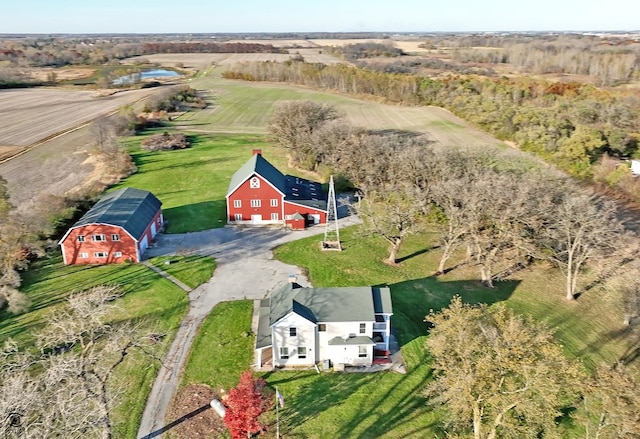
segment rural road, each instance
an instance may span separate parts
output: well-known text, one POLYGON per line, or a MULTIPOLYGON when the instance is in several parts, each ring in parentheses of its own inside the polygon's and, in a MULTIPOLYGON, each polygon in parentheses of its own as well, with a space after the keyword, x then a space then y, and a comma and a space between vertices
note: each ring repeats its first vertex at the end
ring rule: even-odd
MULTIPOLYGON (((325 226, 321 225, 300 231, 289 231, 271 228, 236 228, 228 227, 184 234, 159 235, 156 246, 148 250, 147 257, 175 254, 196 254, 215 257, 217 265, 214 275, 209 281, 189 293, 190 307, 187 315, 181 324, 152 388, 143 415, 137 437, 141 439, 158 438, 174 425, 165 419, 172 399, 178 386, 182 370, 194 338, 201 323, 217 304, 224 301, 246 299, 262 299, 277 286, 286 283, 289 275, 295 273, 301 280, 303 276, 299 268, 273 259, 272 249, 281 244, 310 236, 324 233, 325 226)), ((355 217, 344 217, 339 220, 341 227, 359 223, 359 219, 355 217)))

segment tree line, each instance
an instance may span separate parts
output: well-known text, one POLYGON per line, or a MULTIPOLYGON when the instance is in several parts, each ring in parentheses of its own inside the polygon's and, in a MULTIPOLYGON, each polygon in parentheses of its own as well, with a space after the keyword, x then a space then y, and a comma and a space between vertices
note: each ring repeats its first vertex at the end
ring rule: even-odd
POLYGON ((440 225, 429 230, 439 235, 441 252, 438 274, 453 268, 447 264, 455 252, 464 250, 467 262, 476 266, 481 280, 488 285, 537 260, 551 261, 564 273, 566 298, 572 301, 580 291, 579 284, 585 269, 603 270, 632 257, 635 235, 625 229, 618 217, 617 205, 601 196, 590 194, 567 177, 517 151, 494 148, 446 148, 417 133, 369 131, 347 124, 334 107, 307 101, 290 101, 282 104, 274 111, 269 128, 272 138, 287 149, 297 166, 314 171, 338 173, 359 191, 363 198, 351 205, 363 219, 365 229, 387 240, 391 248, 386 263, 395 265, 403 241, 407 236, 435 223, 440 225))
POLYGON ((456 76, 444 79, 431 79, 415 75, 377 72, 344 65, 329 66, 321 64, 264 62, 239 64, 223 74, 228 78, 261 81, 287 82, 359 96, 381 97, 392 103, 418 105, 433 105, 445 108, 501 139, 515 142, 522 149, 536 154, 575 176, 588 179, 592 178, 602 156, 629 158, 639 154, 640 126, 640 102, 630 94, 602 90, 590 85, 573 83, 566 84, 528 78, 485 78, 474 76, 456 76))

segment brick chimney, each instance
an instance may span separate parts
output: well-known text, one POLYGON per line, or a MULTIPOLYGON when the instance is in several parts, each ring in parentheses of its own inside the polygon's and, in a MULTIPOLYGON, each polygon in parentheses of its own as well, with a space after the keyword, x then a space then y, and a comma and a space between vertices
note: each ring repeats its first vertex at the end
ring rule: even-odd
POLYGON ((256 154, 260 155, 262 154, 262 150, 260 149, 253 149, 252 155, 256 155, 256 154))

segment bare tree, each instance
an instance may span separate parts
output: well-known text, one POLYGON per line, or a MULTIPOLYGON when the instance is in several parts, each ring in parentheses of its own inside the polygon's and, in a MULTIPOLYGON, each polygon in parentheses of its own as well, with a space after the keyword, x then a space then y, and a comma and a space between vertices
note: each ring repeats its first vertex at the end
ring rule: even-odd
POLYGON ((318 161, 311 145, 313 133, 326 123, 339 118, 339 114, 335 107, 327 104, 320 104, 307 100, 301 101, 287 101, 278 106, 272 115, 269 125, 269 131, 272 137, 281 145, 289 150, 294 160, 300 165, 312 171, 317 165, 318 161))
POLYGON ((99 286, 86 293, 71 296, 66 307, 55 312, 48 319, 48 325, 38 336, 36 344, 40 354, 19 352, 14 348, 5 357, 0 375, 0 392, 2 399, 0 417, 7 416, 9 412, 20 414, 23 437, 32 438, 60 437, 77 438, 98 438, 107 439, 112 437, 112 410, 119 394, 118 386, 113 379, 115 371, 135 351, 141 351, 155 359, 154 348, 154 338, 144 334, 138 326, 124 322, 108 322, 116 307, 116 299, 122 294, 115 287, 99 286))
POLYGON ((383 262, 392 265, 396 264, 401 245, 407 236, 420 230, 424 223, 423 207, 413 195, 411 186, 387 185, 366 192, 364 199, 351 205, 362 219, 365 232, 384 238, 390 245, 389 255, 383 262))
POLYGON ((567 191, 562 194, 554 210, 549 213, 547 226, 541 231, 540 244, 548 256, 561 270, 566 278, 566 300, 574 300, 577 292, 577 287, 581 271, 589 261, 608 257, 616 251, 617 240, 623 234, 623 226, 617 218, 617 209, 615 203, 601 198, 572 191, 567 191))

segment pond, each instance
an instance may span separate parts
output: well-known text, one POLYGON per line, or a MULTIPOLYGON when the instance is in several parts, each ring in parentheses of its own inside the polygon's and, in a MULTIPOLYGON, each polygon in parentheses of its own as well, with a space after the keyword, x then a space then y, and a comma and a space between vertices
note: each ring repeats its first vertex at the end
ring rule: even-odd
POLYGON ((174 71, 162 69, 150 69, 142 71, 119 77, 112 81, 112 84, 116 85, 129 84, 136 83, 148 78, 167 77, 171 77, 180 76, 180 74, 174 71))

